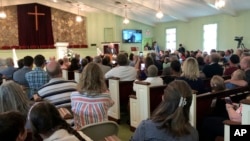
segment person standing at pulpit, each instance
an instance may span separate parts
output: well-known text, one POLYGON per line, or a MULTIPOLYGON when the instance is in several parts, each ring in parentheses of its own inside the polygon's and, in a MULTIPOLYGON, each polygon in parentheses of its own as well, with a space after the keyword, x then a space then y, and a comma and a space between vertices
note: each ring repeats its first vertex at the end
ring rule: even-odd
POLYGON ((160 49, 156 41, 154 41, 152 45, 152 50, 154 50, 157 55, 158 56, 160 52, 160 49))
POLYGON ((108 48, 106 50, 106 54, 110 54, 114 55, 115 54, 116 56, 117 52, 116 48, 114 48, 114 44, 112 43, 111 42, 108 46, 108 48))

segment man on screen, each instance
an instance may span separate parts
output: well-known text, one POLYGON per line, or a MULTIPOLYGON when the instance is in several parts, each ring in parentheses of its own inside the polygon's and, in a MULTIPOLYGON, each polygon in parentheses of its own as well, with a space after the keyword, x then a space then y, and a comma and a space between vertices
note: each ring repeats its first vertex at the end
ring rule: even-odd
POLYGON ((117 54, 117 51, 115 47, 114 49, 114 44, 112 43, 111 42, 108 46, 107 50, 106 48, 106 53, 109 54, 117 54))
POLYGON ((130 32, 130 39, 129 37, 128 42, 133 43, 135 42, 135 37, 134 33, 130 32))

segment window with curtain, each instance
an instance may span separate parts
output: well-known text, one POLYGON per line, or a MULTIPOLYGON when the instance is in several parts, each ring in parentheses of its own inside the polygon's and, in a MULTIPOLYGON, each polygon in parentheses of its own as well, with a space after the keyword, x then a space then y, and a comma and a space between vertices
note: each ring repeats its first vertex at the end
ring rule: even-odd
POLYGON ((171 52, 172 52, 176 50, 176 28, 169 28, 167 29, 166 30, 166 49, 169 50, 170 48, 171 52))
POLYGON ((213 23, 215 24, 207 24, 203 26, 203 51, 205 51, 210 54, 211 49, 217 49, 217 23, 213 23))

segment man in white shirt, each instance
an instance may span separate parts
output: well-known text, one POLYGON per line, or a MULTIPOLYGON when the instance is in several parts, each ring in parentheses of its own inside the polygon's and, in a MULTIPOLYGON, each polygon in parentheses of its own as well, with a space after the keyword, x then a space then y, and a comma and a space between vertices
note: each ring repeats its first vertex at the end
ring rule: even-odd
POLYGON ((137 72, 135 68, 128 65, 128 59, 125 54, 119 54, 117 57, 117 62, 118 66, 114 68, 113 68, 105 74, 105 78, 107 79, 112 77, 116 77, 120 78, 120 81, 131 81, 136 79, 137 72))
POLYGON ((106 48, 106 53, 109 54, 114 54, 112 55, 117 54, 117 52, 115 48, 114 49, 114 44, 112 43, 111 42, 108 46, 107 50, 106 48))

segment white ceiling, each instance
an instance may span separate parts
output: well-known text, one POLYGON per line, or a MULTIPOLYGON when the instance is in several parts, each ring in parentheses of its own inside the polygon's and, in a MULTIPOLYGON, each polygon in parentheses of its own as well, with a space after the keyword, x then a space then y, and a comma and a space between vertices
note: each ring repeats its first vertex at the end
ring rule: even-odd
POLYGON ((35 2, 66 11, 77 14, 78 8, 79 7, 84 11, 80 11, 80 15, 85 15, 86 12, 109 12, 119 16, 124 17, 125 13, 125 4, 128 8, 127 11, 128 19, 133 20, 150 25, 154 25, 159 22, 168 22, 177 20, 186 22, 193 18, 198 17, 219 14, 221 13, 230 15, 231 16, 237 16, 238 11, 250 9, 250 0, 226 0, 226 6, 221 9, 216 9, 214 5, 215 0, 160 0, 161 5, 161 9, 165 16, 160 20, 155 17, 155 15, 158 10, 159 4, 159 0, 56 0, 59 2, 53 2, 54 0, 3 0, 3 6, 9 5, 13 5, 31 3, 35 2))

